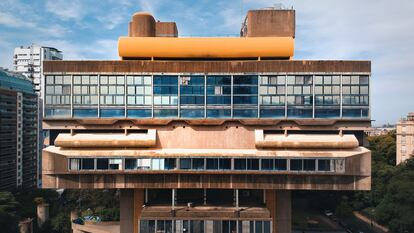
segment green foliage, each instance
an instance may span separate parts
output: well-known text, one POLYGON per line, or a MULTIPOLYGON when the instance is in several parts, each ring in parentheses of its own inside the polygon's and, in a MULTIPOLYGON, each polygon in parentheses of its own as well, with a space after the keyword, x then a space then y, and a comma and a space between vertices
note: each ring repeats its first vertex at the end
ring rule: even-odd
POLYGON ((352 209, 349 203, 348 202, 348 198, 345 196, 343 196, 341 201, 339 205, 337 206, 335 211, 335 215, 342 218, 346 218, 352 216, 352 209))
POLYGON ((19 204, 15 199, 11 192, 0 192, 0 225, 1 227, 0 232, 4 232, 13 233, 18 232, 18 223, 19 217, 17 214, 17 210, 19 206, 19 204))
POLYGON ((61 233, 71 233, 72 231, 71 229, 70 214, 66 212, 61 212, 55 216, 51 221, 51 225, 54 232, 61 233))
POLYGON ((101 210, 97 212, 97 214, 101 219, 103 221, 119 221, 120 219, 120 213, 119 208, 104 208, 106 209, 101 209, 101 210))
POLYGON ((380 202, 376 209, 376 218, 381 222, 387 224, 392 232, 414 232, 414 159, 412 158, 405 163, 398 166, 394 172, 393 176, 390 180, 388 185, 387 185, 384 197, 380 202))

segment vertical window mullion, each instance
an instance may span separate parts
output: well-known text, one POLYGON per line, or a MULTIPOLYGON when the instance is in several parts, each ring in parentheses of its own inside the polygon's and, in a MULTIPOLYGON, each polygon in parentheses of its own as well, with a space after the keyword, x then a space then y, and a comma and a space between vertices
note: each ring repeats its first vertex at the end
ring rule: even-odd
POLYGON ((342 120, 343 114, 343 92, 342 88, 343 84, 342 78, 343 80, 342 73, 340 76, 340 117, 342 120))
MULTIPOLYGON (((71 76, 71 82, 70 86, 71 84, 70 91, 71 89, 70 96, 70 104, 71 118, 73 118, 73 73, 71 76)), ((63 90, 62 91, 63 93, 63 90)))
POLYGON ((231 117, 232 119, 234 114, 233 113, 234 108, 233 106, 234 92, 233 88, 234 90, 234 80, 233 82, 234 77, 235 76, 231 75, 231 117))
POLYGON ((288 76, 286 73, 285 78, 285 117, 287 120, 288 108, 288 91, 287 76, 288 76))
POLYGON ((315 75, 313 73, 312 78, 312 118, 315 118, 315 83, 314 79, 315 75))
POLYGON ((100 91, 101 93, 101 89, 100 85, 101 81, 100 78, 101 80, 101 76, 102 75, 98 74, 98 85, 97 89, 98 88, 97 92, 98 96, 98 118, 100 118, 100 106, 101 96, 100 91))

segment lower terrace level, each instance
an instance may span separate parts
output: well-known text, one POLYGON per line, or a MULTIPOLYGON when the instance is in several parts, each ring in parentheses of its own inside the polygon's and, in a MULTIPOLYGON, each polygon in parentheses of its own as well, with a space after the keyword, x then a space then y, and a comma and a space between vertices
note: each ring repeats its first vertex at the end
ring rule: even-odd
POLYGON ((233 189, 122 189, 120 199, 121 217, 120 226, 121 232, 148 233, 190 233, 270 233, 274 232, 287 233, 291 232, 291 196, 290 191, 275 190, 233 189))

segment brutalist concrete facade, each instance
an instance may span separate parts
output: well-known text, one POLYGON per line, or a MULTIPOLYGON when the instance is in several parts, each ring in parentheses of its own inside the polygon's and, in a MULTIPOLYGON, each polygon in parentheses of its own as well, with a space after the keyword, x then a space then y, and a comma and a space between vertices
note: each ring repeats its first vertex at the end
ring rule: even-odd
POLYGON ((169 23, 162 26, 148 13, 135 13, 129 26, 131 40, 119 39, 121 61, 48 61, 44 63, 46 90, 43 128, 50 130, 50 146, 43 150, 43 184, 44 188, 95 189, 121 189, 121 232, 251 232, 291 232, 291 190, 369 190, 371 183, 371 153, 363 146, 364 130, 371 126, 369 95, 371 65, 369 61, 320 61, 292 60, 295 30, 293 10, 268 9, 249 12, 242 32, 243 40, 178 38, 175 24, 169 23), (178 45, 173 49, 164 51, 154 47, 154 56, 144 50, 155 41, 178 45), (273 48, 262 52, 253 44, 260 39, 273 48), (226 45, 231 40, 234 51, 226 51, 226 45), (271 45, 271 41, 283 43, 277 46, 271 45))

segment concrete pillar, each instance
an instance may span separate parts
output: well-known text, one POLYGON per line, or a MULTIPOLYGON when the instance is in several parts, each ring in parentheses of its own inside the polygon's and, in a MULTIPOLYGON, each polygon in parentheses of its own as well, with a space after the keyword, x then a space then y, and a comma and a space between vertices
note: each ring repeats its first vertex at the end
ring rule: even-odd
POLYGON ((37 221, 38 227, 41 227, 49 218, 49 204, 42 203, 37 205, 37 221))
POLYGON ((273 233, 291 233, 291 191, 285 190, 266 190, 266 205, 269 210, 271 214, 272 220, 272 225, 273 233))
POLYGON ((145 193, 144 189, 121 189, 120 192, 120 233, 139 233, 139 221, 144 203, 144 193, 145 193))
POLYGON ((19 222, 18 227, 19 225, 19 232, 22 233, 33 233, 33 224, 32 219, 28 218, 28 219, 23 220, 19 222))
POLYGON ((120 192, 120 233, 131 233, 133 232, 134 220, 134 190, 132 189, 121 189, 120 192))

